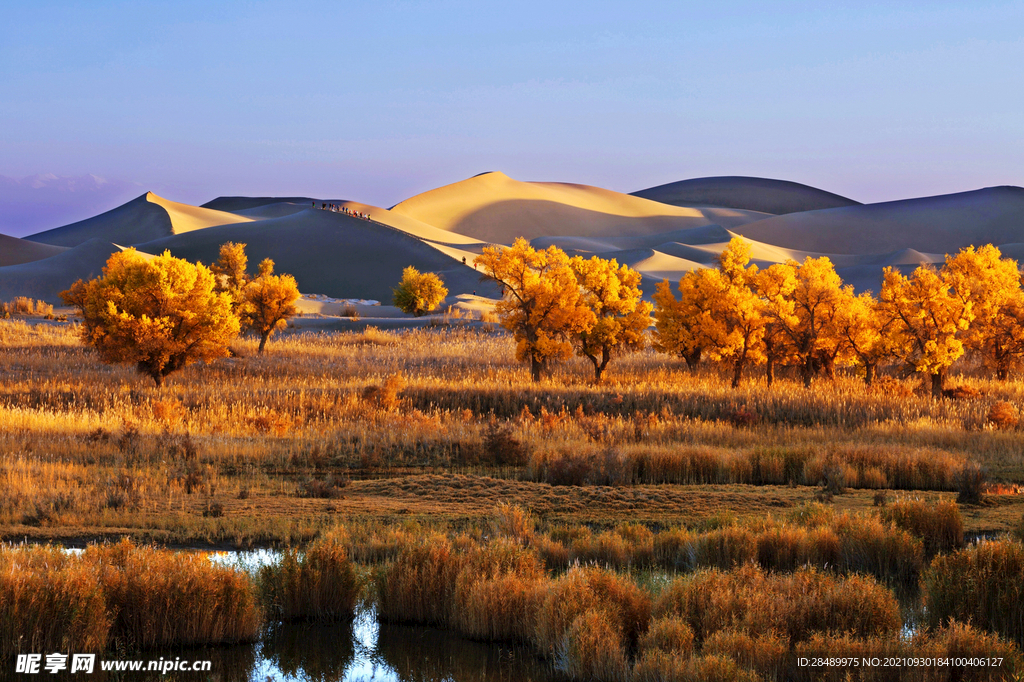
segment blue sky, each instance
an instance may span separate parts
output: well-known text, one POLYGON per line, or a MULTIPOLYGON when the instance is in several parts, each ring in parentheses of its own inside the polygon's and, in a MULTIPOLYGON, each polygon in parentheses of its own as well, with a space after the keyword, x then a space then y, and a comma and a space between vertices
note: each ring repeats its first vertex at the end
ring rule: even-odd
POLYGON ((1024 182, 1024 2, 804 3, 440 2, 220 2, 32 2, 6 5, 0 29, 0 176, 94 174, 158 189, 171 199, 200 203, 221 194, 300 194, 349 198, 387 206, 415 193, 487 170, 501 170, 518 179, 582 182, 627 192, 688 177, 738 174, 792 179, 869 202, 1024 182))

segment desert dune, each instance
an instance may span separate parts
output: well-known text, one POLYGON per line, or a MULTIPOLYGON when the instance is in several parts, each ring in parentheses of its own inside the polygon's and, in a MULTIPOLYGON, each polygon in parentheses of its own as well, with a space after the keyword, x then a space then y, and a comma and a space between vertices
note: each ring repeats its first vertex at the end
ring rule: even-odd
POLYGON ((751 239, 785 247, 811 251, 853 254, 883 254, 908 249, 931 253, 952 253, 966 246, 988 243, 1000 244, 1024 241, 1024 189, 1015 187, 995 187, 970 192, 798 213, 770 218, 739 227, 734 231, 751 239))
POLYGON ((858 202, 839 195, 795 182, 764 178, 736 176, 723 176, 684 180, 637 191, 632 195, 678 206, 714 206, 748 210, 777 215, 814 210, 858 205, 858 202))
POLYGON ((67 248, 39 243, 0 234, 0 267, 20 264, 45 259, 63 252, 67 248))
POLYGON ((92 239, 97 239, 127 245, 132 245, 171 235, 184 233, 216 225, 250 222, 252 218, 171 201, 149 192, 110 211, 76 223, 31 235, 25 238, 35 242, 60 246, 73 247, 92 239))
POLYGON ((490 172, 420 194, 404 201, 390 209, 392 213, 408 216, 436 227, 490 242, 511 243, 517 236, 532 239, 554 234, 592 238, 647 234, 714 224, 732 228, 767 216, 729 209, 676 207, 604 189, 576 184, 544 182, 524 182, 515 180, 500 172, 490 172))
POLYGON ((60 253, 44 259, 0 268, 0 300, 9 300, 20 295, 60 304, 59 292, 69 288, 77 279, 88 279, 99 276, 110 255, 124 248, 103 239, 92 239, 73 248, 63 249, 60 253))
POLYGON ((462 293, 480 289, 495 294, 494 288, 479 281, 479 273, 423 241, 399 230, 343 214, 311 208, 288 216, 247 223, 219 226, 159 239, 140 245, 141 250, 151 253, 159 253, 168 248, 174 256, 210 263, 217 259, 220 245, 229 241, 246 243, 251 270, 263 257, 275 260, 276 271, 293 274, 303 292, 324 294, 339 298, 361 298, 389 301, 404 268, 411 265, 421 270, 440 273, 452 293, 462 293))

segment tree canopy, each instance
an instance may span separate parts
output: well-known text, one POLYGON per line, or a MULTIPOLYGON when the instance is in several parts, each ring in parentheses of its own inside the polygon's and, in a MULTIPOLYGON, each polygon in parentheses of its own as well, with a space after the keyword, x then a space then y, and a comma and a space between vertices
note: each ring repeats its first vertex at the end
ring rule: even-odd
POLYGON ((167 375, 195 361, 208 361, 228 355, 228 346, 239 334, 239 320, 232 310, 230 294, 216 291, 214 274, 204 266, 173 257, 169 252, 150 259, 130 248, 110 256, 103 270, 103 275, 87 282, 79 280, 60 295, 66 304, 76 306, 84 319, 81 334, 84 342, 95 349, 104 363, 134 364, 139 371, 151 377, 159 387, 167 375))
POLYGON ((397 287, 393 289, 393 304, 407 314, 412 314, 418 317, 433 311, 444 301, 448 294, 448 290, 439 276, 432 272, 422 273, 412 265, 404 269, 402 277, 397 287))

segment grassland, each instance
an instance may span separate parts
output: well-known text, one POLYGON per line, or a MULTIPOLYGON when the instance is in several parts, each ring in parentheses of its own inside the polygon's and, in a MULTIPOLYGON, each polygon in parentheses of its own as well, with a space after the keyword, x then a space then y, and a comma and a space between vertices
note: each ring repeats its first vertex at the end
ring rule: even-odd
POLYGON ((956 398, 933 400, 914 378, 883 377, 871 388, 851 374, 805 389, 795 375, 734 390, 714 366, 691 373, 679 361, 647 351, 617 359, 599 385, 583 361, 567 362, 551 380, 533 384, 507 336, 455 327, 400 332, 286 333, 257 356, 255 340, 239 340, 232 358, 186 368, 158 389, 130 368, 103 365, 78 341, 73 324, 0 321, 0 533, 7 540, 47 540, 74 545, 123 538, 185 547, 291 547, 278 567, 250 577, 213 575, 156 550, 123 545, 89 548, 81 560, 56 562, 46 576, 14 549, 4 550, 1 588, 10 590, 8 627, 35 613, 41 642, 86 642, 96 646, 172 642, 245 640, 277 620, 346 621, 360 602, 373 604, 383 620, 433 624, 475 639, 522 642, 575 679, 803 679, 792 658, 840 651, 912 656, 990 652, 1017 664, 1024 605, 1014 587, 1023 581, 1019 540, 1024 537, 1024 432, 1016 425, 1024 381, 993 382, 967 369, 953 378, 956 398), (196 583, 197 599, 216 606, 226 593, 245 595, 245 627, 235 633, 216 620, 163 633, 120 603, 169 592, 141 574, 159 563, 196 583), (50 632, 42 626, 63 609, 83 614, 78 631, 50 632), (979 550, 968 541, 976 533, 1017 535, 979 550), (985 574, 967 599, 956 593, 967 575, 985 574))
MULTIPOLYGON (((342 519, 409 516, 464 524, 487 514, 500 501, 515 500, 545 520, 609 525, 627 519, 659 524, 693 524, 723 512, 745 517, 786 510, 818 497, 825 478, 847 491, 831 500, 838 510, 868 510, 879 493, 951 500, 974 462, 1007 493, 1024 481, 1022 431, 994 428, 988 417, 997 402, 1024 406, 1024 381, 995 382, 971 376, 955 378, 969 397, 935 402, 911 380, 885 379, 870 389, 852 375, 804 389, 795 379, 732 390, 713 367, 693 374, 673 359, 647 351, 616 360, 602 385, 593 385, 583 361, 569 362, 548 382, 533 384, 505 335, 450 329, 384 333, 285 334, 257 357, 254 340, 240 340, 231 359, 189 367, 158 390, 129 368, 103 365, 78 340, 72 325, 0 321, 0 487, 0 531, 6 539, 49 538, 68 541, 125 535, 175 544, 256 546, 307 541, 342 519)), ((987 505, 962 507, 968 533, 1011 530, 1024 513, 1024 495, 989 495, 987 505)))

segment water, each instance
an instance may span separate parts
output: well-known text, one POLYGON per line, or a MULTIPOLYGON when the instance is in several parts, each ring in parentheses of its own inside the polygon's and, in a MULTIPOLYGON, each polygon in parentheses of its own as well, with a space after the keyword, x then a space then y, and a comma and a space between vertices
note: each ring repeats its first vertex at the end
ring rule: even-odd
MULTIPOLYGON (((246 645, 215 646, 139 652, 107 652, 97 657, 96 672, 85 677, 96 681, 145 681, 301 682, 552 682, 557 679, 549 664, 524 647, 471 641, 449 632, 429 627, 379 623, 373 611, 361 611, 352 623, 329 625, 296 623, 272 624, 259 642, 246 645), (128 660, 155 661, 160 660, 211 661, 210 673, 168 672, 103 673, 99 669, 99 660, 128 660)), ((208 552, 211 561, 253 571, 278 560, 281 554, 273 549, 239 552, 208 552)), ((39 677, 49 679, 86 679, 80 674, 63 676, 40 672, 39 677)), ((0 669, 0 679, 27 679, 31 676, 14 676, 10 669, 0 669)))
MULTIPOLYGON (((117 675, 96 673, 88 678, 98 680, 202 680, 268 682, 552 682, 556 679, 549 666, 524 648, 474 642, 434 628, 378 623, 372 612, 362 612, 353 623, 334 625, 286 624, 274 626, 260 642, 250 645, 207 647, 123 655, 141 660, 211 660, 210 673, 138 673, 117 675)), ((104 658, 117 658, 119 654, 107 653, 104 658)))

